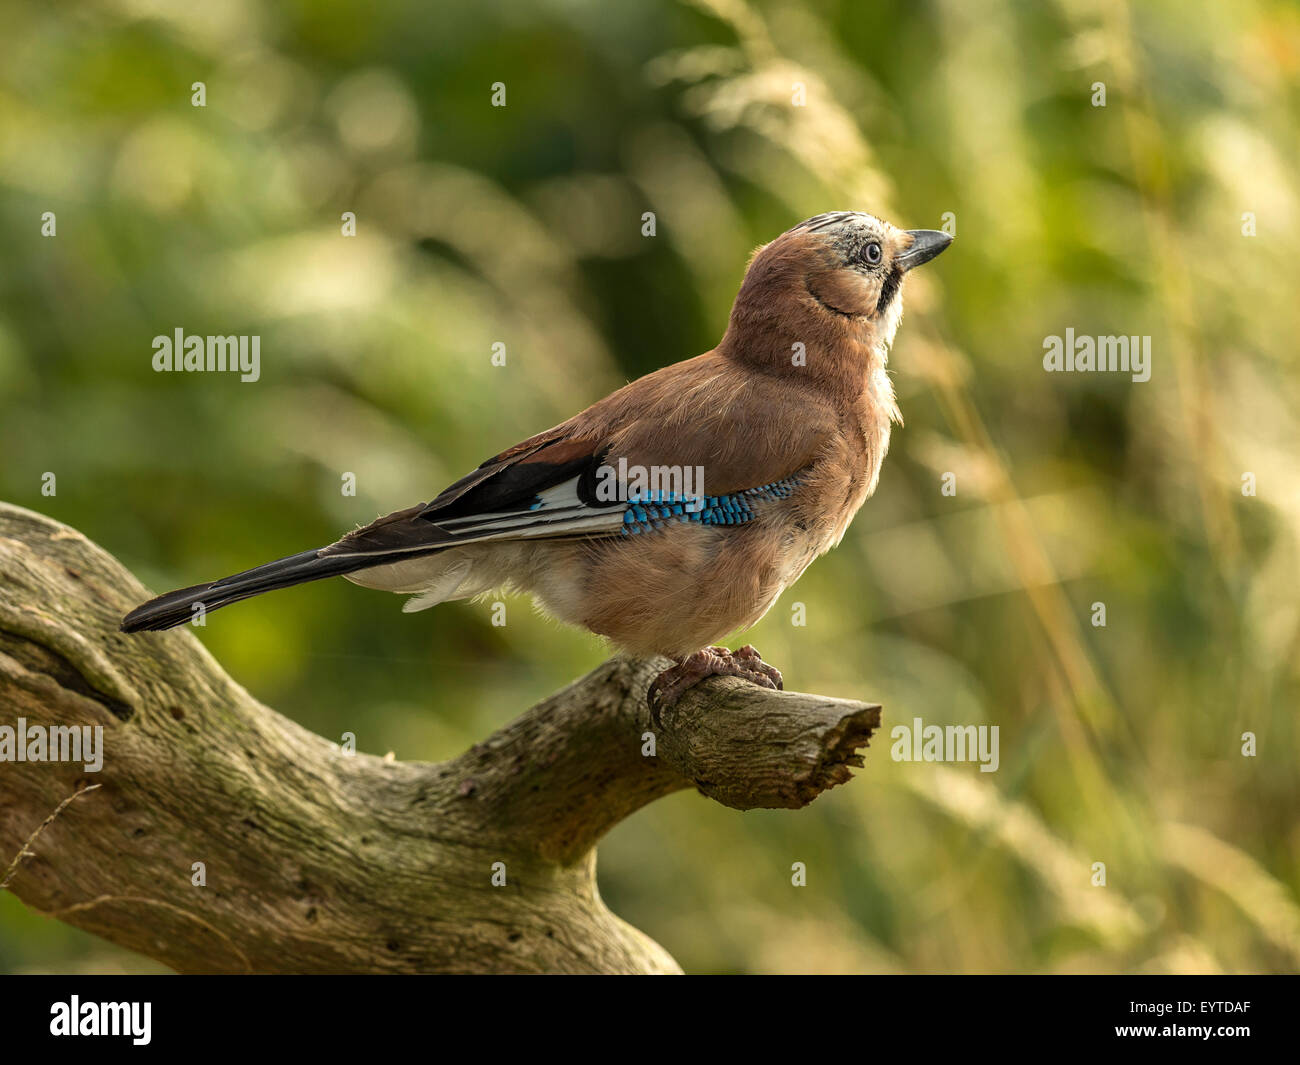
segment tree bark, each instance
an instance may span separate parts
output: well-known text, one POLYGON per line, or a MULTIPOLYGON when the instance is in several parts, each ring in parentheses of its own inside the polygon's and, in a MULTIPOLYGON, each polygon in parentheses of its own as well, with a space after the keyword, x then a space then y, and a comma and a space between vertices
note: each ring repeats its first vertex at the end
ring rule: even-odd
POLYGON ((230 679, 189 631, 122 635, 119 618, 149 594, 117 561, 75 531, 33 512, 0 503, 0 726, 103 726, 103 770, 89 773, 80 762, 0 761, 0 881, 35 909, 186 972, 555 972, 666 973, 680 971, 665 949, 606 909, 595 886, 595 844, 608 829, 654 799, 689 786, 732 808, 799 808, 849 776, 880 717, 876 705, 790 692, 772 692, 732 679, 711 679, 686 694, 656 728, 644 701, 648 683, 667 662, 611 659, 453 760, 438 764, 397 762, 344 750, 271 711, 230 679), (199 862, 207 884, 192 883, 199 862))

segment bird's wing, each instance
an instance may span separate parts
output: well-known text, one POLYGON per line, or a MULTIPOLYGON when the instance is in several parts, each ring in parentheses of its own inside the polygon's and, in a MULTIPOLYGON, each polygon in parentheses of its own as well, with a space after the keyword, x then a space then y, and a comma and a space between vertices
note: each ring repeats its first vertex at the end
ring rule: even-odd
POLYGON ((603 441, 606 463, 642 467, 689 467, 702 469, 707 493, 722 496, 778 482, 813 464, 842 432, 840 416, 828 401, 797 378, 782 378, 748 369, 714 351, 643 376, 589 408, 569 423, 577 433, 603 441))
POLYGON ((415 554, 479 541, 624 535, 642 530, 647 522, 679 519, 730 524, 746 512, 740 503, 780 497, 814 459, 836 427, 829 414, 809 402, 780 418, 777 404, 791 402, 786 385, 747 376, 712 353, 652 373, 615 392, 572 419, 500 453, 444 490, 431 502, 385 516, 321 550, 322 557, 352 556, 358 559, 415 554), (677 493, 655 491, 653 497, 619 478, 626 470, 698 470, 703 478, 694 511, 677 493))

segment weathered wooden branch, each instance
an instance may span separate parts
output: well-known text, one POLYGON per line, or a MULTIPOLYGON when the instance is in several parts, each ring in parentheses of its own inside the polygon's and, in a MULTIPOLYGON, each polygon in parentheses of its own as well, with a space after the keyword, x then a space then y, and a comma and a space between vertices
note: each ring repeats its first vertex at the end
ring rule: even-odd
POLYGON ((653 726, 643 693, 662 663, 611 659, 454 760, 439 764, 405 763, 344 751, 266 708, 227 676, 190 632, 121 635, 118 619, 148 593, 117 561, 77 532, 33 512, 0 503, 0 726, 103 726, 103 770, 87 773, 81 763, 0 761, 0 878, 31 907, 186 972, 676 972, 678 966, 663 948, 606 910, 595 887, 595 843, 611 826, 658 797, 691 786, 727 806, 798 808, 848 777, 879 718, 878 706, 805 694, 770 692, 729 678, 702 683, 653 726), (644 735, 655 732, 656 757, 643 756, 644 735), (505 887, 490 882, 496 862, 505 863, 505 887), (205 864, 206 886, 191 883, 196 861, 205 864))

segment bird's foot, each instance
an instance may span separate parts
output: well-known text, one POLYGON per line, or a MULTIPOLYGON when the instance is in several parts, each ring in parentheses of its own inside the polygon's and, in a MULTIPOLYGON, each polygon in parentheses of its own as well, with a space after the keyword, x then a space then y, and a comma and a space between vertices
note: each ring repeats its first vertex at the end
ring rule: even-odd
POLYGON ((660 674, 650 686, 647 697, 654 722, 658 727, 662 710, 674 706, 685 691, 709 676, 736 676, 771 690, 781 690, 783 686, 782 674, 774 667, 763 661, 758 651, 749 644, 733 652, 724 647, 712 646, 693 653, 660 674))

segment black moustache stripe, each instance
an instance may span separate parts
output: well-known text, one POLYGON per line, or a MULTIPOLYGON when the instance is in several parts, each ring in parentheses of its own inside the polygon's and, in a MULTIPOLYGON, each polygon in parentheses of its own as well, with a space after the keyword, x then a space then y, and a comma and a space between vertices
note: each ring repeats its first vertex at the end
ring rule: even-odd
POLYGON ((898 294, 902 281, 902 273, 894 268, 887 276, 882 286, 876 309, 877 317, 882 316, 898 294))

